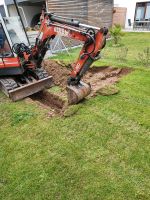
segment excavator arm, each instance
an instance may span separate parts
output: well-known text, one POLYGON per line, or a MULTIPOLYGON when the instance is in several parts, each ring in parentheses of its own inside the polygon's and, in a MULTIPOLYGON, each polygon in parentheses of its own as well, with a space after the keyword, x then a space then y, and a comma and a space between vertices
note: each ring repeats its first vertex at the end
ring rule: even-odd
POLYGON ((100 58, 100 54, 101 50, 105 46, 106 42, 106 36, 108 32, 108 28, 100 28, 87 25, 83 24, 76 20, 60 17, 50 13, 47 13, 41 23, 41 25, 36 41, 35 45, 32 49, 29 59, 35 63, 36 68, 40 67, 46 53, 48 49, 48 43, 52 40, 58 35, 64 36, 73 39, 81 41, 84 43, 83 47, 81 50, 78 58, 74 65, 73 69, 71 72, 67 82, 68 84, 67 88, 69 104, 75 104, 81 100, 90 93, 91 89, 90 85, 82 82, 81 79, 86 72, 92 64, 92 63, 100 58))
POLYGON ((68 84, 71 85, 75 85, 79 84, 80 80, 87 70, 88 70, 92 63, 100 58, 100 52, 102 48, 104 48, 106 41, 106 36, 108 32, 108 29, 104 27, 105 28, 99 28, 86 25, 80 23, 79 21, 71 19, 59 17, 52 14, 47 14, 42 22, 39 33, 36 39, 36 43, 32 50, 32 58, 35 58, 37 66, 37 67, 40 66, 43 59, 48 48, 47 49, 47 44, 49 43, 51 39, 54 39, 56 35, 59 35, 84 42, 83 48, 81 50, 78 59, 75 64, 69 78, 68 79, 68 84))
POLYGON ((108 32, 108 28, 100 28, 87 25, 83 24, 76 20, 65 18, 49 13, 45 13, 44 17, 41 21, 40 29, 36 39, 35 45, 31 48, 22 44, 18 44, 14 45, 13 51, 21 58, 23 58, 22 65, 29 69, 35 70, 41 68, 41 64, 48 49, 48 46, 51 40, 52 40, 58 35, 65 36, 65 37, 77 40, 82 41, 84 44, 81 50, 78 58, 74 65, 67 82, 68 100, 69 104, 73 104, 77 103, 85 97, 92 91, 90 85, 82 82, 81 79, 86 72, 92 64, 92 63, 100 58, 100 53, 102 48, 104 48, 106 41, 106 36, 108 32))

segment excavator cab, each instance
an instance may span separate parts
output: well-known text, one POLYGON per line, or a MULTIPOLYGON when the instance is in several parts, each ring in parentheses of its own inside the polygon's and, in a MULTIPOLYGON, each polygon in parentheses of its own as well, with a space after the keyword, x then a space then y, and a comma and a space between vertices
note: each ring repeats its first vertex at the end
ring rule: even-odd
POLYGON ((9 97, 14 101, 16 101, 24 98, 40 91, 46 88, 50 88, 52 84, 52 77, 49 76, 44 69, 37 69, 36 73, 40 76, 36 76, 28 73, 27 69, 23 66, 20 59, 17 54, 15 54, 13 50, 13 46, 16 44, 24 44, 28 46, 30 46, 26 35, 19 17, 8 17, 2 18, 1 14, 0 17, 0 89, 9 97))
POLYGON ((0 21, 0 57, 2 58, 3 57, 7 57, 12 56, 12 51, 7 37, 2 24, 0 21))
POLYGON ((11 40, 11 43, 12 45, 16 43, 23 43, 29 46, 30 45, 26 34, 25 35, 25 31, 22 24, 20 20, 20 17, 4 17, 3 20, 5 26, 9 36, 11 40))
MULTIPOLYGON (((17 36, 15 39, 12 34, 12 30, 10 29, 9 28, 9 18, 2 18, 1 14, 0 16, 0 78, 2 79, 3 77, 17 75, 22 74, 24 71, 20 64, 18 57, 13 53, 12 48, 15 41, 16 40, 17 42, 17 36)), ((12 23, 11 26, 11 27, 15 28, 18 32, 19 28, 19 27, 16 26, 17 25, 12 23)), ((15 36, 17 35, 15 34, 14 34, 15 36)), ((19 41, 19 38, 18 39, 19 41)))
POLYGON ((27 38, 22 25, 19 17, 6 17, 2 18, 1 14, 0 17, 0 51, 1 55, 0 56, 6 56, 6 54, 10 53, 7 57, 14 56, 12 52, 12 46, 16 43, 23 43, 29 46, 30 45, 27 38))

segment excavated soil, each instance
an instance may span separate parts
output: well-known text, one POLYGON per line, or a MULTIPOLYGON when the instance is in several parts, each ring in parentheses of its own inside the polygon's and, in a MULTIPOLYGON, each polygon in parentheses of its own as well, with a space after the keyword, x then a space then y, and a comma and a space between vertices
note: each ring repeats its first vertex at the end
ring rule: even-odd
POLYGON ((47 91, 42 91, 40 92, 35 94, 31 96, 31 99, 35 101, 37 101, 42 104, 46 106, 47 108, 47 106, 51 107, 51 108, 56 110, 56 112, 58 112, 64 107, 65 103, 65 101, 64 101, 58 96, 47 91))
MULTIPOLYGON (((67 108, 66 104, 67 104, 65 100, 64 101, 64 97, 67 97, 66 88, 66 82, 71 70, 71 65, 67 65, 67 66, 63 63, 58 62, 51 60, 48 60, 44 61, 44 66, 47 71, 53 78, 54 85, 59 87, 60 91, 55 94, 52 93, 48 91, 41 92, 37 94, 32 95, 31 99, 37 103, 44 108, 48 109, 50 114, 48 115, 52 116, 62 113, 67 108)), ((121 77, 126 75, 132 71, 132 69, 128 68, 121 68, 123 69, 118 68, 114 68, 109 66, 107 67, 94 67, 93 65, 93 67, 89 69, 89 70, 83 78, 83 82, 90 83, 92 88, 91 94, 86 98, 90 98, 97 95, 99 90, 112 85, 119 81, 121 77)))
POLYGON ((67 77, 69 76, 70 72, 71 71, 70 66, 65 65, 62 61, 62 64, 59 63, 59 62, 51 60, 47 60, 45 61, 44 62, 44 67, 49 74, 50 75, 53 77, 54 84, 57 86, 60 86, 62 88, 66 88, 67 77))

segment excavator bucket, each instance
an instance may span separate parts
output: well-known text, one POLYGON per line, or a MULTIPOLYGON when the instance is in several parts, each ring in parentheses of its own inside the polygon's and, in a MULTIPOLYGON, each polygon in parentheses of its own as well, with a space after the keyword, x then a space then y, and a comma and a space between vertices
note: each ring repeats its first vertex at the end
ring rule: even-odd
MULTIPOLYGON (((30 82, 15 88, 16 89, 7 90, 6 83, 5 85, 4 83, 3 85, 4 81, 1 80, 0 83, 0 89, 13 101, 17 101, 29 96, 43 90, 43 89, 47 89, 51 87, 53 83, 52 78, 52 76, 49 76, 40 80, 35 80, 30 83, 30 82)), ((6 81, 8 82, 6 78, 5 81, 5 83, 7 82, 6 81)), ((9 78, 9 84, 10 83, 10 79, 9 78)))
POLYGON ((71 86, 73 85, 67 86, 68 100, 68 104, 71 105, 79 103, 80 101, 90 94, 91 90, 91 88, 90 84, 87 84, 83 82, 80 82, 80 84, 76 86, 71 86))

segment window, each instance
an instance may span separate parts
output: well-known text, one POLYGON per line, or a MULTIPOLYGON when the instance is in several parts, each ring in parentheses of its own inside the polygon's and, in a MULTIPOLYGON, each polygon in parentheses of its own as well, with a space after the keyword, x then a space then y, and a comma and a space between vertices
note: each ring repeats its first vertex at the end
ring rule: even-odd
POLYGON ((23 43, 27 45, 29 45, 28 42, 27 38, 25 34, 24 30, 19 17, 5 17, 4 20, 7 30, 13 44, 18 43, 23 43))
POLYGON ((147 7, 145 17, 146 20, 150 20, 150 3, 147 3, 147 7))
POLYGON ((150 2, 143 2, 141 3, 137 3, 136 6, 135 17, 135 21, 150 20, 150 2))
POLYGON ((0 24, 0 57, 4 57, 2 56, 7 57, 8 57, 12 55, 11 49, 9 43, 7 39, 1 23, 0 24))
POLYGON ((136 21, 139 21, 144 19, 144 15, 145 9, 144 7, 138 7, 136 11, 136 21))

